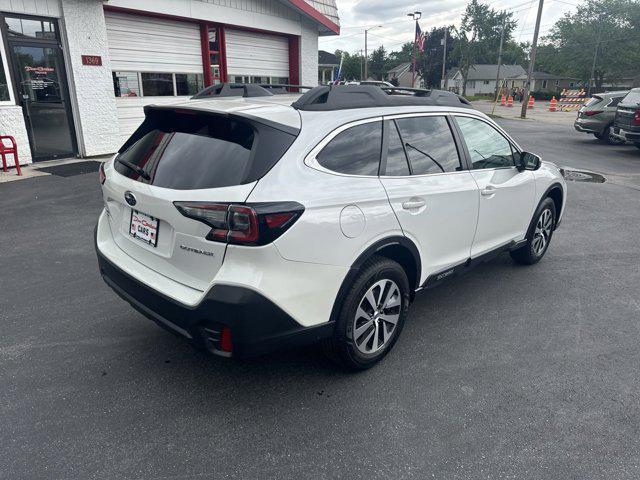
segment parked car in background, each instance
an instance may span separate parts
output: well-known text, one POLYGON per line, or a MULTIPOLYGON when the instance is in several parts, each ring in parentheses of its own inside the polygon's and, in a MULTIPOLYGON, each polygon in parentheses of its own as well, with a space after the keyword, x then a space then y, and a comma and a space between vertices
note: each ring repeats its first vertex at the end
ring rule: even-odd
POLYGON ((636 147, 640 148, 640 88, 634 88, 621 100, 618 106, 615 119, 614 134, 620 138, 633 143, 636 147))
POLYGON ((625 140, 614 134, 614 125, 617 107, 620 102, 630 91, 615 91, 595 95, 590 99, 579 109, 574 127, 577 131, 592 134, 597 138, 612 145, 617 145, 625 143, 625 140))

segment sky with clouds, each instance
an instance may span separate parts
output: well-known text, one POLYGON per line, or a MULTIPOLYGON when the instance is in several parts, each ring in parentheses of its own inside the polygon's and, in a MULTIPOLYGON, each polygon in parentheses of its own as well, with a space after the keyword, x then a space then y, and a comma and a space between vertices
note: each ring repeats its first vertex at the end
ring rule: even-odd
MULTIPOLYGON (((352 53, 364 49, 364 28, 375 27, 368 33, 368 47, 370 51, 383 44, 388 51, 398 50, 404 42, 413 41, 413 24, 407 13, 415 11, 422 11, 422 18, 420 24, 423 30, 451 24, 458 26, 462 15, 468 3, 468 0, 426 0, 422 2, 402 0, 337 0, 341 26, 341 36, 320 37, 319 49, 333 52, 337 49, 346 50, 352 53)), ((538 4, 538 0, 485 0, 492 8, 500 10, 505 9, 512 12, 519 23, 513 35, 517 41, 532 41, 538 4)), ((578 0, 545 0, 541 25, 541 36, 548 32, 556 21, 566 12, 573 11, 578 0)))

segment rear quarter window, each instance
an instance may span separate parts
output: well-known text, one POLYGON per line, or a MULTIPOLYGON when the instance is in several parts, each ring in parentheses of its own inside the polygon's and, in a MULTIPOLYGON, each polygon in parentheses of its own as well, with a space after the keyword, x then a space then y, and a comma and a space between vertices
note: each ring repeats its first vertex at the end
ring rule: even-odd
POLYGON ((318 164, 330 171, 343 174, 371 176, 377 176, 380 162, 382 141, 382 121, 375 121, 348 128, 337 135, 328 143, 316 157, 318 164))
POLYGON ((272 127, 229 117, 188 111, 157 110, 149 113, 144 123, 124 145, 114 163, 117 171, 130 178, 159 187, 182 190, 217 188, 246 184, 259 179, 273 167, 295 140, 295 136, 272 127), (126 163, 139 167, 146 175, 141 175, 132 168, 126 167, 126 163))

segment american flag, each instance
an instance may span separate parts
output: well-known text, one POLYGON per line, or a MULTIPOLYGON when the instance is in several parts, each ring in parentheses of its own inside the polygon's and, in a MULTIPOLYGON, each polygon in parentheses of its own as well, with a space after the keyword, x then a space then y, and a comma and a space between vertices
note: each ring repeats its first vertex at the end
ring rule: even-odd
POLYGON ((416 26, 415 41, 416 45, 420 52, 424 53, 425 43, 425 34, 421 29, 418 23, 419 22, 416 22, 416 26))

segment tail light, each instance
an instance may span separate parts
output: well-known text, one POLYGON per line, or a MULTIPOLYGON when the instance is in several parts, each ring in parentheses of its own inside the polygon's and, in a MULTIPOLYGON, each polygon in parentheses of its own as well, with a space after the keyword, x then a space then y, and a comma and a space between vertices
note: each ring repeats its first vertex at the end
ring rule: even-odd
POLYGON ((586 116, 594 116, 598 114, 603 113, 603 111, 600 111, 588 110, 581 113, 586 116))
POLYGON ((640 125, 640 109, 636 109, 635 112, 633 120, 633 125, 640 125))
POLYGON ((106 179, 106 174, 104 168, 104 162, 102 162, 100 163, 99 172, 99 180, 101 185, 103 185, 105 183, 106 179))
POLYGON ((199 202, 173 202, 183 216, 202 222, 212 228, 205 239, 212 241, 225 242, 242 245, 265 245, 275 240, 291 227, 304 211, 304 207, 296 202, 287 202, 244 204, 234 204, 199 202))

